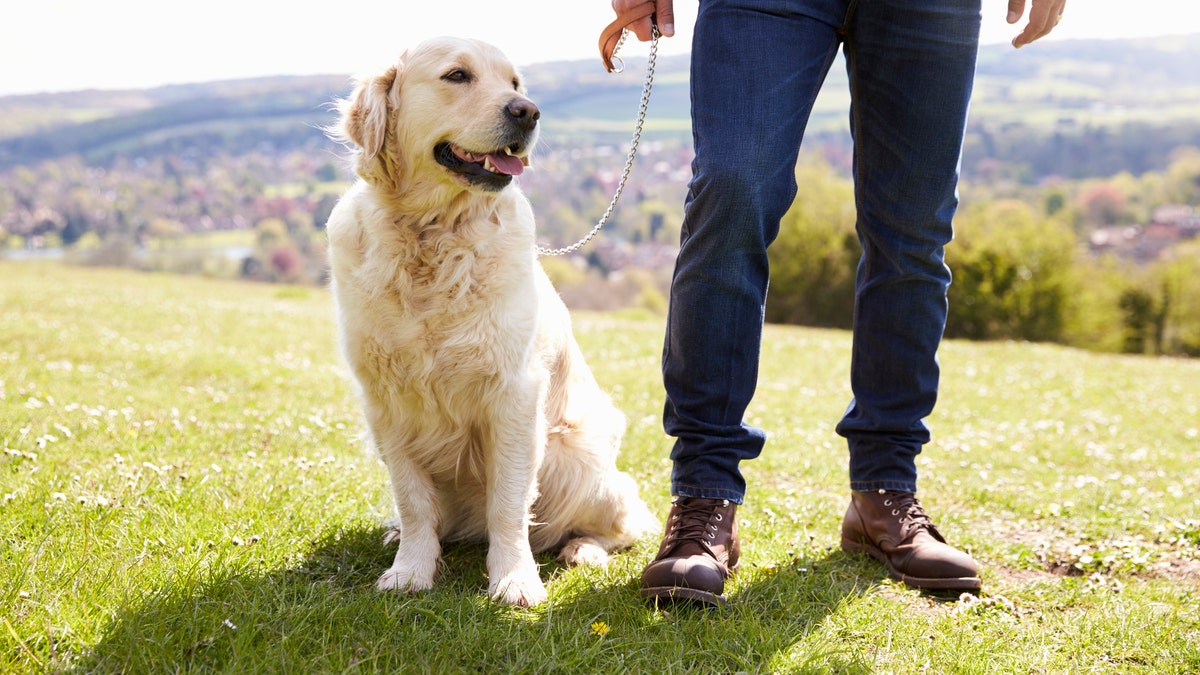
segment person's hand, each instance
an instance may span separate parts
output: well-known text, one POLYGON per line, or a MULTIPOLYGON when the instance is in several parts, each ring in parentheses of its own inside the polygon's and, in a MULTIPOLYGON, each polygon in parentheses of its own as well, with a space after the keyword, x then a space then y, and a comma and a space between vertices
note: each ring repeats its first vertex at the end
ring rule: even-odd
MULTIPOLYGON (((674 35, 673 0, 655 0, 656 8, 652 21, 650 17, 639 20, 630 25, 629 29, 636 35, 639 40, 644 42, 652 39, 652 28, 656 23, 660 33, 664 37, 670 37, 674 35)), ((641 4, 648 0, 612 0, 613 11, 618 15, 630 8, 641 4)))
MULTIPOLYGON (((1029 20, 1023 31, 1012 40, 1012 44, 1015 48, 1019 48, 1049 34, 1062 18, 1065 6, 1067 0, 1031 0, 1029 15, 1029 20)), ((1025 11, 1026 0, 1009 0, 1008 5, 1007 23, 1012 24, 1018 23, 1025 11)), ((614 0, 614 5, 620 0, 614 0)))

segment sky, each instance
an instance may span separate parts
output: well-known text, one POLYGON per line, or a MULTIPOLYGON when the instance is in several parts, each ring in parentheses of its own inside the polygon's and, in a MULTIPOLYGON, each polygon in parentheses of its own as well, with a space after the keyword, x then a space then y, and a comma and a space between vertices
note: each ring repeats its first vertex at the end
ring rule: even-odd
MULTIPOLYGON (((207 0, 203 2, 172 2, 140 0, 8 0, 0 11, 0 95, 96 89, 122 89, 274 75, 367 74, 384 68, 406 47, 432 36, 447 34, 483 39, 501 48, 519 66, 559 60, 594 59, 601 72, 596 40, 613 16, 609 0, 333 0, 323 3, 284 3, 273 0, 207 0)), ((1176 34, 1200 34, 1200 13, 1188 9, 1191 0, 1074 0, 1067 4, 1064 20, 1046 40, 1139 37, 1176 34)), ((984 0, 983 43, 1007 43, 1020 29, 1005 22, 1006 0, 984 0)), ((696 0, 676 0, 676 37, 660 41, 660 55, 688 52, 696 0)), ((646 48, 631 41, 623 51, 629 59, 646 55, 646 48)))

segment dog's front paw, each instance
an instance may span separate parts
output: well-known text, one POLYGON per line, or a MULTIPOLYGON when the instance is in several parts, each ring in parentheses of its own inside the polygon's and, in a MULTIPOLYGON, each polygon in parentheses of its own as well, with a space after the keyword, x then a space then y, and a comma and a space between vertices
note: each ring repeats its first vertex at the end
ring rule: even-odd
POLYGON ((376 584, 376 588, 381 591, 389 591, 413 593, 428 590, 433 587, 433 571, 425 572, 404 565, 394 565, 379 578, 376 584))
POLYGON ((491 583, 489 587, 489 593, 492 599, 510 605, 524 607, 533 607, 546 601, 548 597, 547 591, 539 576, 536 567, 531 570, 519 570, 498 580, 491 583))

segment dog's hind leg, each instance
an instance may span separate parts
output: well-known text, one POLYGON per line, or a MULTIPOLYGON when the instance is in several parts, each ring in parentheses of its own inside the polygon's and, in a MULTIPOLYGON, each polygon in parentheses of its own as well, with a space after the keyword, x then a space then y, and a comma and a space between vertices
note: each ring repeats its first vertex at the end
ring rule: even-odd
POLYGON ((430 477, 400 451, 385 452, 381 454, 389 472, 399 517, 399 531, 393 529, 388 533, 388 538, 398 538, 398 547, 393 564, 379 579, 376 585, 379 590, 414 592, 432 588, 441 552, 437 531, 439 519, 438 502, 430 477))
POLYGON ((558 559, 566 565, 606 565, 610 552, 630 547, 636 540, 660 530, 659 523, 638 494, 638 488, 631 476, 612 467, 602 478, 595 479, 596 489, 589 493, 589 500, 582 512, 587 517, 582 517, 572 525, 572 537, 559 552, 558 559))
POLYGON ((613 543, 590 536, 581 536, 570 539, 559 552, 557 559, 564 564, 570 566, 580 565, 602 567, 607 565, 609 559, 608 550, 616 547, 613 543))

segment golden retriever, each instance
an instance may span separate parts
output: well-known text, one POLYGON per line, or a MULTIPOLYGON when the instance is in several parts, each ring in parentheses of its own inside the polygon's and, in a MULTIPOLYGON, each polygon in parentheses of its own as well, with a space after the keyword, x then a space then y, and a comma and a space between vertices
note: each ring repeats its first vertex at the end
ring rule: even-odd
POLYGON ((605 564, 610 551, 627 546, 659 527, 630 476, 615 467, 626 419, 597 384, 574 338, 567 310, 536 259, 534 218, 529 202, 512 181, 527 165, 538 136, 539 110, 527 96, 519 73, 497 48, 475 40, 437 37, 408 50, 383 74, 359 80, 349 98, 339 102, 340 120, 329 133, 352 149, 358 181, 343 195, 326 225, 341 347, 360 391, 371 442, 389 471, 398 517, 395 563, 376 582, 381 590, 419 591, 433 586, 444 540, 486 540, 490 597, 511 605, 532 606, 547 598, 533 553, 556 549, 565 564, 605 564))

